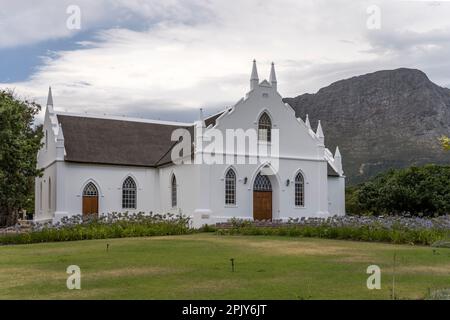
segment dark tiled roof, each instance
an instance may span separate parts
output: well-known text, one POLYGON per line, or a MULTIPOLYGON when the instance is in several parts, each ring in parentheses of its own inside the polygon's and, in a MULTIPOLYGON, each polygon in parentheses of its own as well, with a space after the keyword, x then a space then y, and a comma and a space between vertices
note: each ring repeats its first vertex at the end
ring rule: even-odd
MULTIPOLYGON (((173 148, 178 142, 172 142, 171 140, 172 144, 167 151, 157 163, 156 166, 161 166, 169 164, 173 164, 172 163, 171 153, 173 148)), ((191 159, 193 162, 194 158, 194 148, 193 144, 194 132, 194 128, 193 126, 191 127, 187 127, 186 129, 190 132, 191 140, 191 159)))
POLYGON ((206 127, 208 127, 211 123, 214 126, 216 123, 216 121, 224 112, 225 111, 221 112, 209 117, 204 120, 205 122, 206 127))
POLYGON ((217 114, 205 119, 205 126, 208 127, 211 123, 214 126, 218 117, 223 113, 218 113, 220 114, 217 114))
POLYGON ((66 160, 76 162, 106 164, 140 166, 156 166, 162 164, 170 163, 170 150, 176 142, 171 141, 171 133, 177 128, 184 128, 189 129, 192 134, 193 127, 171 125, 156 123, 148 123, 120 120, 106 119, 76 116, 62 115, 58 115, 58 120, 61 124, 65 140, 66 160))
POLYGON ((339 175, 329 163, 327 163, 327 175, 330 176, 339 177, 339 175))

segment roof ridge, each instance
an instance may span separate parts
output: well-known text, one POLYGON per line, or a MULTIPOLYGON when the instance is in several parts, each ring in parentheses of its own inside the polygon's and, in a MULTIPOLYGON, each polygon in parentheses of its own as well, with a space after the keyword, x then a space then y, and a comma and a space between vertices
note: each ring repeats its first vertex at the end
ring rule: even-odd
POLYGON ((76 113, 64 112, 58 111, 54 113, 58 116, 59 115, 64 116, 83 117, 90 118, 108 120, 112 120, 123 121, 134 122, 147 123, 167 125, 178 126, 186 126, 186 127, 195 125, 193 123, 181 122, 161 120, 157 120, 144 118, 139 118, 123 116, 107 115, 86 114, 76 113))

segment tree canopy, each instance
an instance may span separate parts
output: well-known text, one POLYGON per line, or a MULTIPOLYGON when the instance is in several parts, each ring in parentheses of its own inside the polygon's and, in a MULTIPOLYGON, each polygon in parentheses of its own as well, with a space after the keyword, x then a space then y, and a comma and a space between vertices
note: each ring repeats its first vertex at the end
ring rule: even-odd
POLYGON ((19 210, 32 206, 34 190, 34 178, 40 174, 40 170, 36 167, 37 153, 40 147, 42 135, 42 127, 34 127, 34 118, 41 108, 37 103, 25 100, 21 100, 15 96, 13 92, 5 90, 0 90, 0 224, 14 224, 17 220, 19 210))
POLYGON ((444 150, 449 151, 450 151, 450 138, 446 136, 442 136, 440 139, 440 141, 444 150))
POLYGON ((355 214, 399 214, 408 213, 412 215, 441 215, 450 214, 450 165, 426 165, 422 167, 412 167, 404 169, 395 170, 393 169, 379 175, 360 185, 347 190, 347 212, 355 214))

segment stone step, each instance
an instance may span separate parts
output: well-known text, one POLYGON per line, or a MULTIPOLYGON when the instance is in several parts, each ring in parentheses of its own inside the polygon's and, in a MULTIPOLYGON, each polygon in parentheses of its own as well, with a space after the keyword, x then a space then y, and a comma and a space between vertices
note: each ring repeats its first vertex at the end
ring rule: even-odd
POLYGON ((18 224, 20 227, 20 232, 28 232, 32 230, 33 225, 31 220, 18 220, 18 224))

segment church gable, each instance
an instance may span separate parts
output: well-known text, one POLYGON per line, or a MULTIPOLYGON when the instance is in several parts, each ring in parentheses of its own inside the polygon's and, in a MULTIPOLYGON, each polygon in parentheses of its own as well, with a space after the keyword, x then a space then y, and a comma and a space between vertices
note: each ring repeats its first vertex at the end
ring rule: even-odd
POLYGON ((259 82, 256 65, 254 61, 250 85, 250 90, 245 97, 236 103, 233 107, 214 117, 214 121, 210 121, 209 128, 213 128, 225 131, 227 129, 241 129, 245 130, 252 129, 258 131, 259 124, 262 116, 269 116, 273 130, 279 130, 280 152, 280 156, 305 157, 318 158, 318 148, 322 142, 304 120, 296 118, 294 110, 288 105, 283 103, 281 95, 278 92, 274 66, 272 63, 270 79, 259 82))

